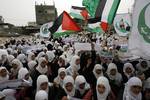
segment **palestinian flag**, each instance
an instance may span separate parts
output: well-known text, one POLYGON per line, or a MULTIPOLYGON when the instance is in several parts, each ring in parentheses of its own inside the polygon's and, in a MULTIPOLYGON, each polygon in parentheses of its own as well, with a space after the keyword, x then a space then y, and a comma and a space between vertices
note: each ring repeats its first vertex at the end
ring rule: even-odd
POLYGON ((85 7, 72 6, 70 11, 70 15, 74 18, 85 20, 87 20, 89 16, 88 17, 88 12, 85 7))
POLYGON ((116 12, 120 3, 121 0, 83 0, 83 6, 85 6, 92 18, 101 18, 101 26, 104 31, 107 31, 108 24, 112 24, 114 18, 116 14, 116 12))
POLYGON ((59 33, 67 31, 80 31, 81 29, 74 21, 67 12, 64 11, 59 17, 55 20, 53 25, 49 30, 52 34, 57 33, 59 33))

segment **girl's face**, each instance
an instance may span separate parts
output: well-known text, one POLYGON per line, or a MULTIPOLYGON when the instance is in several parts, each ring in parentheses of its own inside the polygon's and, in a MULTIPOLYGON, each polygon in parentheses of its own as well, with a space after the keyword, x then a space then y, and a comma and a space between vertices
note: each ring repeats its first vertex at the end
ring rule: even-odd
POLYGON ((40 86, 42 90, 46 90, 48 86, 48 82, 45 82, 40 85, 40 86))
POLYGON ((128 66, 125 70, 127 74, 128 72, 128 74, 132 73, 132 69, 129 67, 128 66))
POLYGON ((60 72, 60 74, 59 75, 62 80, 63 80, 66 75, 65 72, 60 72))
POLYGON ((7 73, 6 69, 2 69, 0 72, 0 76, 4 77, 8 74, 7 73))
POLYGON ((131 92, 135 94, 136 95, 137 95, 141 92, 142 88, 143 87, 137 86, 131 86, 131 92))
POLYGON ((13 63, 12 66, 13 69, 17 69, 18 67, 18 65, 13 63))
POLYGON ((110 71, 110 75, 116 75, 116 71, 117 73, 116 69, 111 69, 110 71))
POLYGON ((96 69, 96 71, 94 71, 98 74, 101 74, 102 70, 100 69, 96 69))
POLYGON ((80 59, 77 59, 75 63, 77 64, 75 65, 79 65, 80 63, 80 59))
POLYGON ((35 55, 32 55, 31 58, 33 61, 35 59, 35 55))
POLYGON ((70 92, 71 92, 73 88, 73 84, 69 82, 69 84, 68 82, 65 86, 67 91, 70 92))
POLYGON ((105 86, 102 84, 100 84, 96 87, 98 88, 98 92, 101 94, 103 94, 105 91, 105 86))
POLYGON ((46 68, 45 67, 47 63, 45 60, 43 61, 42 61, 40 65, 41 65, 42 68, 46 68))
POLYGON ((30 75, 29 74, 29 73, 25 75, 24 79, 27 80, 28 80, 30 75))
POLYGON ((85 83, 83 83, 79 85, 80 90, 81 89, 84 89, 85 87, 85 83))

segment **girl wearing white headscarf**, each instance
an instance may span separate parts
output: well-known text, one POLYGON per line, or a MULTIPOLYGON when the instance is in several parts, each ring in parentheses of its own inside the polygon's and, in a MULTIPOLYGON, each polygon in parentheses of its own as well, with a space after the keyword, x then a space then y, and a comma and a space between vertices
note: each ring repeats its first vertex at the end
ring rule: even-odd
POLYGON ((44 91, 44 90, 40 90, 36 93, 35 98, 35 100, 48 100, 48 96, 47 92, 44 91))
POLYGON ((43 90, 47 92, 48 93, 49 92, 48 81, 48 77, 45 75, 40 75, 37 79, 37 85, 36 89, 37 93, 39 90, 43 90))
POLYGON ((12 55, 8 55, 7 58, 9 65, 11 63, 13 59, 14 59, 16 58, 12 55))
POLYGON ((73 75, 75 74, 78 75, 78 71, 80 68, 80 57, 76 55, 74 55, 71 60, 70 65, 71 66, 66 69, 67 70, 67 74, 70 75, 74 76, 73 75))
POLYGON ((68 99, 74 96, 75 94, 74 80, 73 77, 68 75, 68 76, 65 77, 63 81, 63 87, 67 95, 67 97, 68 99))
POLYGON ((54 81, 56 84, 61 86, 62 88, 63 86, 63 81, 65 77, 67 74, 66 73, 66 69, 64 68, 59 68, 58 72, 58 76, 54 79, 54 81))
POLYGON ((38 58, 45 57, 46 54, 44 52, 40 52, 36 58, 37 61, 40 59, 38 58))
POLYGON ((133 78, 130 78, 126 84, 124 91, 123 98, 123 100, 142 100, 142 96, 141 92, 142 88, 142 83, 140 79, 136 77, 131 77, 133 78))
POLYGON ((36 68, 37 71, 42 74, 46 74, 48 70, 47 65, 46 66, 47 62, 46 59, 43 57, 42 57, 38 59, 38 66, 36 68))
POLYGON ((23 79, 31 83, 32 85, 32 80, 29 74, 29 71, 25 68, 20 68, 19 72, 18 73, 18 79, 23 79))
POLYGON ((21 64, 20 60, 16 59, 15 58, 12 62, 11 75, 9 75, 13 78, 17 78, 18 73, 19 69, 23 67, 22 62, 21 64))
POLYGON ((78 98, 83 99, 86 94, 87 94, 90 89, 90 85, 87 83, 85 78, 83 77, 85 76, 79 75, 78 75, 75 80, 75 88, 77 92, 74 97, 78 98))
POLYGON ((132 77, 134 74, 135 70, 132 64, 130 63, 125 63, 123 69, 123 80, 125 84, 131 76, 132 77))
POLYGON ((29 61, 28 63, 28 67, 30 71, 34 70, 37 64, 37 62, 32 60, 33 61, 29 61))
POLYGON ((3 81, 9 80, 9 74, 8 70, 4 67, 0 67, 0 82, 3 81))
POLYGON ((96 64, 94 67, 93 72, 94 75, 97 80, 100 76, 103 76, 103 68, 100 64, 96 64))
POLYGON ((111 86, 110 88, 109 82, 107 78, 103 76, 100 76, 97 81, 96 89, 97 95, 97 100, 107 100, 108 99, 108 95, 109 95, 111 91, 111 86), (102 89, 102 87, 103 87, 103 88, 102 89))
POLYGON ((35 54, 32 52, 31 51, 28 55, 28 62, 33 60, 34 62, 35 58, 35 54))
POLYGON ((23 65, 23 67, 27 67, 25 68, 29 67, 27 65, 27 58, 25 54, 20 54, 17 56, 17 60, 18 58, 23 65))
POLYGON ((46 55, 48 62, 52 62, 54 60, 55 56, 55 55, 52 51, 48 51, 47 50, 46 55))
POLYGON ((38 66, 35 68, 36 69, 31 71, 31 75, 33 82, 33 84, 32 85, 35 90, 36 86, 36 81, 39 75, 45 74, 46 75, 48 70, 47 63, 46 59, 43 57, 42 57, 38 59, 38 66))
POLYGON ((122 77, 120 73, 118 71, 116 64, 112 63, 111 62, 108 66, 106 73, 110 81, 115 81, 115 84, 119 86, 120 86, 120 85, 122 81, 122 77))

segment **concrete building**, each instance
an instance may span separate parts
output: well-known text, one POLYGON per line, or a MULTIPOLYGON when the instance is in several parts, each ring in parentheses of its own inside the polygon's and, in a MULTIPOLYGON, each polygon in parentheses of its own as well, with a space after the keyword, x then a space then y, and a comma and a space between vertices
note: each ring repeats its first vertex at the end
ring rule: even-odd
POLYGON ((35 5, 36 17, 36 21, 37 25, 42 25, 48 22, 53 21, 56 19, 57 15, 57 11, 55 7, 55 5, 44 5, 40 4, 42 5, 35 5))

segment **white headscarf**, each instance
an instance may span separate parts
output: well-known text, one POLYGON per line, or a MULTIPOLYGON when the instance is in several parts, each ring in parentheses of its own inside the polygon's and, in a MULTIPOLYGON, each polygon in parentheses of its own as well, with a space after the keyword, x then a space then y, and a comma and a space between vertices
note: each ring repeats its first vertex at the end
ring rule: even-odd
POLYGON ((25 63, 27 60, 27 56, 26 58, 25 54, 20 54, 17 56, 17 60, 18 59, 23 63, 25 63))
POLYGON ((121 74, 119 73, 116 65, 117 64, 111 63, 108 65, 108 67, 106 72, 108 76, 111 80, 114 80, 118 82, 121 82, 122 78, 121 74), (110 72, 113 68, 114 69, 116 70, 116 74, 115 75, 111 75, 110 72))
POLYGON ((16 58, 12 55, 8 55, 7 57, 8 63, 11 63, 13 59, 14 59, 16 58))
POLYGON ((93 73, 95 76, 97 80, 100 76, 103 76, 103 67, 99 64, 97 64, 94 66, 93 73), (99 70, 97 69, 101 70, 101 74, 97 74, 96 71, 97 70, 99 70))
POLYGON ((65 68, 59 68, 58 72, 58 76, 54 79, 54 83, 55 82, 61 86, 63 87, 63 79, 60 78, 60 73, 63 72, 67 75, 66 70, 65 68))
POLYGON ((97 100, 107 100, 107 98, 111 90, 108 79, 106 77, 102 76, 100 76, 97 81, 96 89, 97 93, 97 100), (105 89, 104 93, 102 94, 101 95, 98 91, 98 85, 101 85, 99 84, 104 85, 105 89))
POLYGON ((32 60, 32 56, 34 56, 36 55, 32 52, 31 51, 28 55, 28 62, 32 60))
POLYGON ((12 89, 5 89, 1 92, 5 95, 5 100, 16 100, 15 96, 16 90, 12 89))
POLYGON ((78 75, 75 80, 75 88, 80 91, 81 94, 85 94, 83 93, 90 88, 90 86, 87 82, 84 76, 80 75, 78 75), (85 83, 85 85, 84 89, 82 89, 79 87, 81 83, 82 84, 85 83))
MULTIPOLYGON (((20 68, 19 72, 18 73, 18 79, 25 79, 25 75, 29 74, 29 71, 25 68, 20 68)), ((28 82, 32 83, 32 80, 30 76, 29 75, 29 79, 26 81, 30 81, 28 82)))
MULTIPOLYGON (((62 54, 59 58, 63 59, 65 62, 65 67, 67 64, 67 58, 63 55, 62 54)), ((59 62, 58 60, 58 64, 60 64, 59 62)), ((60 66, 61 66, 62 65, 60 65, 60 66)))
POLYGON ((124 91, 123 98, 123 100, 142 100, 142 96, 140 92, 138 95, 135 95, 133 92, 132 94, 131 87, 134 86, 138 86, 142 87, 142 83, 140 79, 137 77, 133 77, 131 78, 130 78, 126 84, 124 91))
POLYGON ((74 71, 77 72, 80 68, 80 64, 76 65, 76 60, 79 59, 80 59, 80 57, 76 55, 74 55, 71 60, 70 65, 71 66, 67 68, 67 72, 69 75, 73 75, 74 71))
POLYGON ((43 69, 41 66, 41 64, 44 60, 45 61, 47 60, 43 57, 41 57, 40 59, 39 57, 38 63, 38 67, 37 65, 36 70, 38 70, 41 74, 45 74, 48 70, 48 67, 46 65, 43 69))
MULTIPOLYGON (((37 79, 37 93, 40 89, 41 91, 41 84, 47 82, 48 84, 48 77, 45 75, 40 75, 37 79)), ((49 89, 49 87, 46 88, 48 89, 44 90, 48 93, 49 89)))
POLYGON ((29 69, 32 70, 34 69, 35 65, 37 65, 37 62, 32 60, 33 61, 29 61, 28 64, 29 69))
POLYGON ((16 69, 12 68, 11 71, 12 74, 13 72, 13 75, 17 75, 17 74, 19 70, 19 69, 23 67, 22 63, 17 59, 14 59, 11 64, 16 64, 17 66, 17 68, 16 69))
POLYGON ((39 58, 44 57, 46 54, 44 52, 40 52, 36 58, 37 62, 39 59, 39 58))
POLYGON ((72 97, 73 96, 75 95, 74 80, 73 77, 68 75, 68 76, 65 77, 63 81, 63 87, 68 96, 72 97), (71 92, 69 92, 67 91, 65 86, 66 86, 67 83, 71 83, 73 86, 73 88, 71 92))
POLYGON ((143 72, 149 69, 149 62, 148 61, 144 61, 147 63, 147 67, 145 68, 144 69, 141 65, 141 62, 145 60, 141 60, 136 66, 136 67, 139 71, 143 72))
POLYGON ((7 75, 4 77, 0 76, 0 81, 5 81, 9 79, 9 75, 8 74, 9 74, 8 70, 4 67, 0 67, 0 73, 1 71, 1 70, 5 69, 7 73, 7 75))
POLYGON ((35 100, 48 100, 48 96, 47 92, 44 91, 44 90, 40 90, 36 93, 35 98, 35 100))
POLYGON ((47 51, 46 54, 48 58, 48 61, 51 62, 54 60, 55 56, 53 52, 51 51, 47 51))
POLYGON ((124 74, 129 78, 134 72, 135 70, 132 64, 130 63, 125 63, 123 69, 124 74), (131 71, 130 76, 127 72, 126 74, 126 68, 131 68, 132 72, 131 71))

